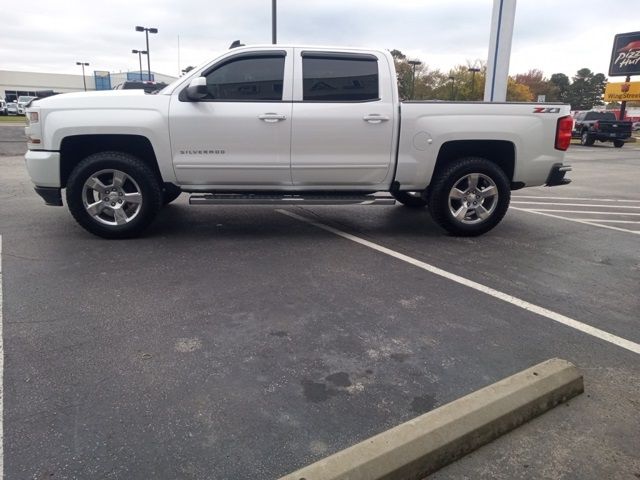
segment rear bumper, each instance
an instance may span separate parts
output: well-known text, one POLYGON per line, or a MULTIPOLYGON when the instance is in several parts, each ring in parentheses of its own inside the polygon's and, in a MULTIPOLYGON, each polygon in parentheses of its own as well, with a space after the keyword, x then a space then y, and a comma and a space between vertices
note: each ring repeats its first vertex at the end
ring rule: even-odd
POLYGON ((594 133, 593 138, 601 142, 612 141, 629 141, 631 136, 626 134, 622 135, 614 133, 613 134, 603 133, 595 134, 594 133))
POLYGON ((53 187, 60 188, 60 153, 52 151, 28 150, 25 155, 26 165, 29 174, 33 183, 39 187, 53 187))
POLYGON ((556 186, 570 184, 571 180, 565 177, 566 173, 572 170, 571 165, 566 165, 559 163, 553 165, 545 183, 546 186, 556 186))

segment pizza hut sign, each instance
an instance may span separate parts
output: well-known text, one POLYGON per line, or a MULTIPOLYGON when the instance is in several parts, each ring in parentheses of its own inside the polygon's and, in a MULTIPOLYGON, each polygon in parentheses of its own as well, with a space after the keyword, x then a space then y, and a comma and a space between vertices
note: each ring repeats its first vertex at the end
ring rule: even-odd
POLYGON ((629 33, 617 34, 614 39, 610 65, 609 70, 609 76, 623 76, 640 75, 640 32, 631 32, 629 33))

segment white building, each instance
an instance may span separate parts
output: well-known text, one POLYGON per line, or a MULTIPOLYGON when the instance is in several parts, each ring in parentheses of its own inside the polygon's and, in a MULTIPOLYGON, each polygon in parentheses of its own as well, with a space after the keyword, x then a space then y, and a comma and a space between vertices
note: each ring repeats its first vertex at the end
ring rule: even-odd
MULTIPOLYGON (((0 70, 0 98, 4 98, 8 101, 14 101, 18 96, 25 95, 35 96, 38 91, 52 90, 57 93, 64 93, 81 91, 85 90, 85 81, 87 90, 103 90, 110 89, 127 80, 140 80, 140 71, 113 73, 102 71, 86 71, 84 82, 82 74, 65 74, 15 71, 0 70)), ((158 82, 170 83, 178 77, 152 72, 152 79, 158 82)), ((145 81, 147 72, 143 72, 145 81)))

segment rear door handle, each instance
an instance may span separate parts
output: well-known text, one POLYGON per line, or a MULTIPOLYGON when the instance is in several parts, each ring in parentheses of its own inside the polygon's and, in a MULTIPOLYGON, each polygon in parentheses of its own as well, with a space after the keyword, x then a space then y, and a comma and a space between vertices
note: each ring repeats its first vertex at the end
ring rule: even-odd
POLYGON ((389 120, 389 117, 384 115, 376 114, 364 115, 363 120, 369 123, 376 124, 389 120))
POLYGON ((258 115, 258 118, 263 121, 267 123, 274 123, 285 120, 286 116, 282 114, 270 113, 266 113, 264 114, 258 115))

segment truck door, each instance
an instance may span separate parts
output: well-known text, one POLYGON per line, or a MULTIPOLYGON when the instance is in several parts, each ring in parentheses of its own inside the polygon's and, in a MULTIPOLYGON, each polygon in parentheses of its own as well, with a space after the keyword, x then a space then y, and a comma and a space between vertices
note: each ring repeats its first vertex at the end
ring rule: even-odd
POLYGON ((389 68, 385 56, 368 53, 354 53, 295 49, 296 54, 291 153, 292 177, 294 185, 338 187, 379 185, 388 177, 392 164, 393 147, 392 143, 395 115, 389 68))
POLYGON ((183 185, 232 186, 244 187, 257 186, 291 186, 290 159, 291 104, 293 69, 292 49, 275 48, 271 50, 260 50, 230 54, 203 72, 207 82, 208 95, 200 101, 190 101, 185 94, 186 86, 172 96, 169 118, 173 163, 178 182, 183 185))

